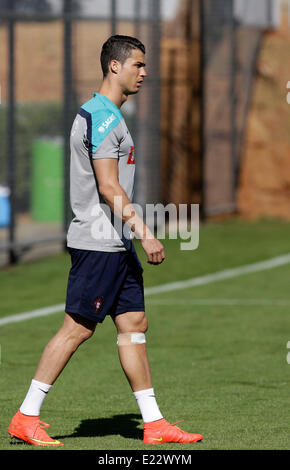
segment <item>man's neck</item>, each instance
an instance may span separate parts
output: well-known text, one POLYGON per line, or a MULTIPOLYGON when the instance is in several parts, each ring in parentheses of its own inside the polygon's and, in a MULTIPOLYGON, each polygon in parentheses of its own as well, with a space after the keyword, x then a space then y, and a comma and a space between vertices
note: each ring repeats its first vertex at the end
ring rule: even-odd
POLYGON ((111 83, 107 83, 106 78, 102 83, 98 93, 105 96, 110 100, 120 109, 124 102, 126 102, 128 97, 124 94, 122 92, 119 88, 114 87, 111 83))

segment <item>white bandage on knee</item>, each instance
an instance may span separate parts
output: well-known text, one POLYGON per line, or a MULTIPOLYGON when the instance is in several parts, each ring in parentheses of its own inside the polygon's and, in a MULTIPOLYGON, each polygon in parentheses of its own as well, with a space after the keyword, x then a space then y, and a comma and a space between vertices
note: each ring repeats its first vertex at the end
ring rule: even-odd
POLYGON ((117 340, 117 345, 120 346, 126 346, 131 345, 142 344, 146 343, 145 333, 122 333, 118 335, 117 340))

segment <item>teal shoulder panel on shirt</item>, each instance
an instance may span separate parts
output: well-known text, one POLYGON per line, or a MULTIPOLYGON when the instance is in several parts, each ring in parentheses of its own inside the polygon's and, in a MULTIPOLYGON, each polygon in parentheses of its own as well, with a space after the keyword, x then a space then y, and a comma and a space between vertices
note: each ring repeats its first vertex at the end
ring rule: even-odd
POLYGON ((123 117, 117 106, 104 96, 95 93, 94 97, 83 105, 82 104, 82 109, 89 113, 91 117, 91 128, 88 133, 90 136, 91 143, 94 151, 99 147, 104 140, 117 125, 122 121, 123 117))

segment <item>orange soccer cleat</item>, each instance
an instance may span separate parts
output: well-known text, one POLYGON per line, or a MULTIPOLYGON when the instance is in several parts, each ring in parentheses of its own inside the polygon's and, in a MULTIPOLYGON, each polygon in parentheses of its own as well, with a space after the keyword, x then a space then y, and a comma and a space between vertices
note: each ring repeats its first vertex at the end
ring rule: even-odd
POLYGON ((16 438, 33 445, 40 446, 60 446, 64 445, 60 441, 52 439, 46 432, 44 429, 50 427, 50 425, 39 420, 39 416, 29 416, 22 414, 19 409, 12 419, 8 429, 9 434, 12 438, 16 438))
POLYGON ((178 443, 191 443, 201 441, 204 437, 200 434, 189 433, 182 430, 173 424, 169 424, 165 419, 163 419, 150 423, 145 423, 144 428, 144 437, 143 442, 146 444, 178 443))

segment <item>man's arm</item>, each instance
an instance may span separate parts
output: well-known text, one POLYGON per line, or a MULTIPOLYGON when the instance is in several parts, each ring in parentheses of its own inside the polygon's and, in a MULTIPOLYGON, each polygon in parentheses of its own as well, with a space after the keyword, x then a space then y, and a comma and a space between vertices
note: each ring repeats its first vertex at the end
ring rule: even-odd
POLYGON ((105 159, 94 159, 93 162, 95 172, 98 183, 100 193, 106 201, 112 211, 128 225, 132 231, 136 233, 148 258, 148 263, 153 264, 160 264, 165 258, 165 253, 163 245, 156 239, 144 222, 136 213, 132 204, 127 195, 119 183, 118 176, 118 159, 103 158, 105 159))

